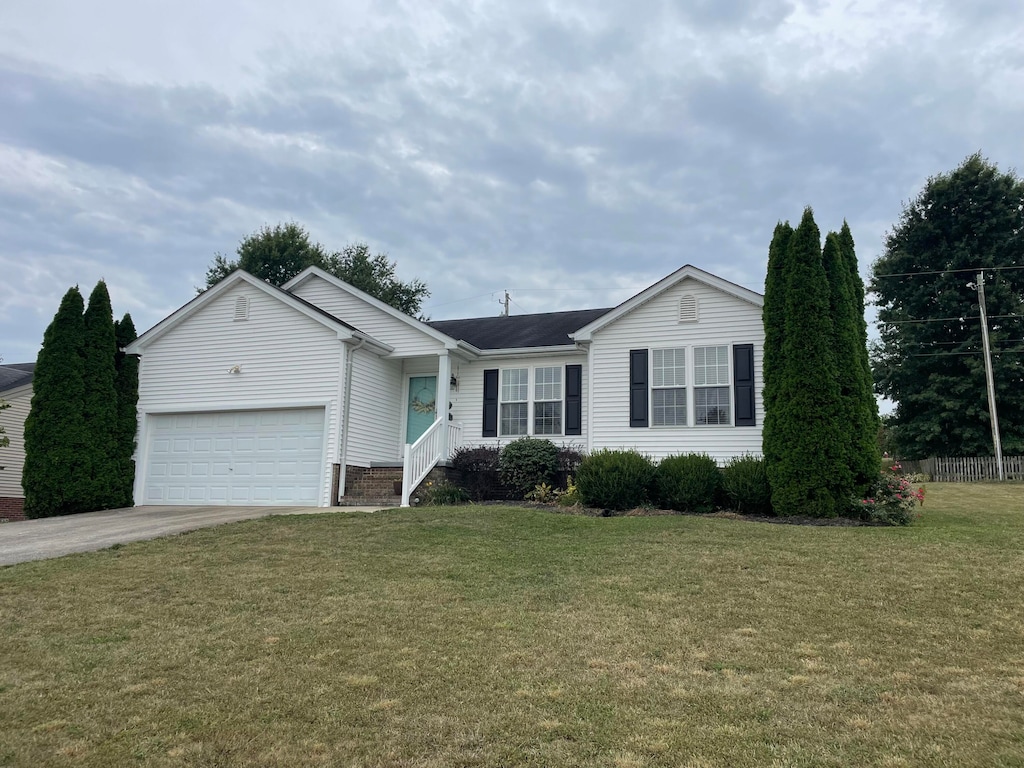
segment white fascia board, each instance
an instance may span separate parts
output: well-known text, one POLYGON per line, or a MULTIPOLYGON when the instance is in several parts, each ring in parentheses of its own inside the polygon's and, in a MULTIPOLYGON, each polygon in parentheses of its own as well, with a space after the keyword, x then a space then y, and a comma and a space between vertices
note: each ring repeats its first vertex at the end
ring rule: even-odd
POLYGON ((336 277, 315 266, 310 266, 280 287, 286 291, 292 291, 301 284, 312 277, 319 277, 337 288, 346 292, 435 340, 444 344, 446 349, 456 349, 457 341, 451 337, 436 330, 424 323, 336 277))
POLYGON ((483 358, 541 356, 548 356, 572 354, 586 354, 585 350, 574 344, 552 346, 517 348, 489 349, 479 351, 479 357, 483 358))
POLYGON ((343 338, 339 332, 339 340, 355 348, 364 347, 372 348, 378 356, 390 356, 394 351, 394 347, 385 343, 379 341, 360 331, 356 331, 343 338))
POLYGON ((236 270, 211 288, 200 294, 141 335, 124 348, 125 354, 141 354, 146 347, 194 314, 200 309, 239 282, 245 282, 269 296, 281 301, 292 308, 321 324, 336 331, 340 339, 347 339, 360 332, 339 322, 335 321, 312 309, 289 294, 278 289, 242 270, 236 270))
POLYGON ((763 307, 763 296, 757 293, 691 265, 686 265, 622 303, 612 310, 570 335, 577 342, 591 342, 592 334, 608 325, 686 279, 692 279, 760 308, 763 307))

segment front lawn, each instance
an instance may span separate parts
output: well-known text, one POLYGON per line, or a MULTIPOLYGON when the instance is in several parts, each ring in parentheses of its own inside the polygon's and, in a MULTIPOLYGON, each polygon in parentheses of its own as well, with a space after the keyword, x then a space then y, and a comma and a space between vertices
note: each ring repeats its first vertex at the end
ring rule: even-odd
POLYGON ((691 516, 591 518, 516 508, 466 507, 270 518, 84 555, 0 568, 0 765, 389 766, 408 768, 454 766, 1024 766, 1024 485, 931 485, 922 519, 909 528, 790 526, 691 516))

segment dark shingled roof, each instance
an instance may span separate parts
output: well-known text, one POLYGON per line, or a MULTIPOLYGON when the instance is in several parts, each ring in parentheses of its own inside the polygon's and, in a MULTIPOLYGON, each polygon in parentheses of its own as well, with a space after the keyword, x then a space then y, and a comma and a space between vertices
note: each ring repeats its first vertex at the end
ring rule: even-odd
POLYGON ((480 349, 506 349, 568 345, 574 343, 569 335, 610 311, 610 308, 558 312, 436 321, 428 321, 431 327, 455 339, 464 341, 480 349))
POLYGON ((11 390, 27 384, 32 381, 35 363, 20 363, 6 365, 0 364, 0 392, 11 390))

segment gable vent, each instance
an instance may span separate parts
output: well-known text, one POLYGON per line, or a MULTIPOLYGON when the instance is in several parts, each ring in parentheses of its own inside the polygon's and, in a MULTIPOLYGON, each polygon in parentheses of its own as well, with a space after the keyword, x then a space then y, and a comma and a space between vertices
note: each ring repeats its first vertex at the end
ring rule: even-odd
POLYGON ((249 298, 246 296, 238 296, 236 299, 234 311, 234 321, 248 320, 249 316, 249 298))
POLYGON ((698 318, 698 306, 696 296, 692 295, 685 295, 680 298, 679 307, 679 322, 697 322, 698 318))

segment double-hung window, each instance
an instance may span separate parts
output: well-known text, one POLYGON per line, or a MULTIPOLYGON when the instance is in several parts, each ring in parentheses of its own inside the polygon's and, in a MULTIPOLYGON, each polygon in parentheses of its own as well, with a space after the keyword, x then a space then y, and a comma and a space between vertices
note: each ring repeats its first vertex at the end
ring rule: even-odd
POLYGON ((652 426, 686 426, 687 403, 685 348, 653 349, 652 392, 652 426))
POLYGON ((712 346, 710 347, 695 347, 693 351, 694 363, 694 395, 695 424, 700 425, 730 425, 730 389, 729 346, 712 346))
POLYGON ((505 436, 528 435, 529 415, 529 368, 524 368, 501 369, 500 435, 505 436))
POLYGON ((534 402, 534 435, 560 435, 562 431, 562 367, 537 367, 535 371, 534 402))

